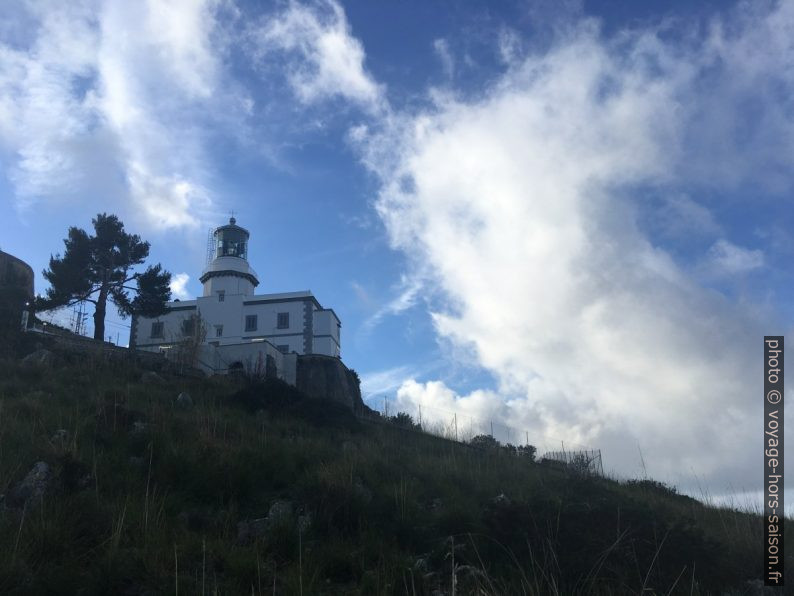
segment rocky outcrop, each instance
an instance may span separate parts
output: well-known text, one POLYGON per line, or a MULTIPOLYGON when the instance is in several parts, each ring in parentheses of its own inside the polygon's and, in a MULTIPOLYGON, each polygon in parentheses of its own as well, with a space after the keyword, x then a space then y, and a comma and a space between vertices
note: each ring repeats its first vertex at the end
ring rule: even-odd
POLYGON ((296 387, 310 397, 317 399, 327 399, 345 405, 358 414, 364 414, 367 409, 362 400, 357 376, 343 364, 339 358, 321 355, 300 355, 297 359, 296 387))
POLYGON ((36 463, 24 479, 14 486, 9 492, 5 500, 6 505, 10 508, 21 508, 32 502, 39 501, 48 489, 52 475, 50 467, 47 463, 41 461, 36 463))

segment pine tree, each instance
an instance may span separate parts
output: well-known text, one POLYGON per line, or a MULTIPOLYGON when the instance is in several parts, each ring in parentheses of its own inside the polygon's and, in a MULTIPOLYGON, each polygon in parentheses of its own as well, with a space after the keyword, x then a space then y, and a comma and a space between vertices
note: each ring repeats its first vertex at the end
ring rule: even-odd
POLYGON ((159 263, 141 272, 134 271, 135 266, 142 264, 149 255, 150 245, 137 235, 125 233, 123 224, 116 216, 102 213, 92 220, 95 235, 90 235, 85 231, 76 227, 69 227, 68 237, 64 239, 65 249, 63 256, 51 256, 48 270, 42 273, 50 285, 45 298, 39 300, 37 306, 39 310, 48 310, 81 302, 89 302, 95 304, 94 323, 94 339, 103 340, 108 299, 115 304, 122 319, 134 313, 149 317, 159 316, 167 311, 166 304, 170 299, 170 287, 171 274, 163 269, 159 263))

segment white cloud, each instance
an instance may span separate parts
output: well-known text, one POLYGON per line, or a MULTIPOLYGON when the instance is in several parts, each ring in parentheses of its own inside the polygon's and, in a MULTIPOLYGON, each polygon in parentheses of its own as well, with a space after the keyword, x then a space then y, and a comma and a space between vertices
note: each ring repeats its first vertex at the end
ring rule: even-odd
MULTIPOLYGON (((792 186, 789 146, 794 142, 794 121, 779 90, 792 88, 793 41, 781 33, 794 23, 794 5, 787 4, 772 14, 738 13, 728 27, 714 23, 704 39, 688 38, 674 47, 656 30, 627 31, 608 41, 589 20, 570 30, 547 52, 516 60, 484 99, 468 103, 437 95, 434 109, 395 117, 382 135, 360 127, 352 138, 360 143, 364 163, 382 178, 382 190, 376 206, 395 246, 421 267, 420 276, 447 296, 432 315, 440 337, 474 352, 480 364, 498 378, 498 391, 459 395, 441 383, 405 383, 397 394, 408 403, 422 401, 428 406, 498 416, 537 433, 533 441, 547 444, 554 437, 603 448, 607 465, 626 473, 637 473, 639 443, 651 473, 674 481, 691 482, 691 470, 717 483, 753 474, 759 442, 755 427, 746 423, 760 410, 746 396, 758 393, 757 355, 763 324, 752 311, 700 286, 665 250, 652 244, 638 223, 645 207, 641 188, 655 185, 683 195, 691 186, 724 192, 756 179, 772 191, 792 186), (753 89, 760 116, 746 113, 745 94, 753 89), (742 125, 743 143, 731 138, 742 125)), ((756 267, 759 255, 719 245, 723 266, 756 267)), ((676 207, 711 224, 711 234, 720 231, 706 209, 680 200, 676 207)))
POLYGON ((712 245, 708 252, 707 259, 707 265, 712 272, 718 275, 732 275, 745 273, 763 267, 764 263, 764 259, 763 252, 758 249, 746 249, 738 246, 724 239, 720 239, 712 245))
POLYGON ((117 0, 37 3, 29 5, 25 18, 31 21, 25 43, 10 39, 11 33, 5 29, 0 40, 0 142, 20 207, 53 200, 103 201, 103 208, 115 198, 114 210, 125 210, 158 228, 195 226, 211 204, 206 175, 204 124, 220 121, 234 129, 238 103, 246 101, 227 92, 222 65, 223 40, 215 17, 222 4, 216 0, 130 3, 117 0))
POLYGON ((172 294, 172 298, 176 298, 182 300, 189 300, 191 297, 186 286, 190 279, 188 273, 181 273, 173 274, 170 283, 170 289, 172 294))
POLYGON ((362 325, 362 331, 368 333, 382 321, 385 317, 399 314, 413 307, 417 302, 421 294, 423 287, 423 280, 418 276, 410 276, 406 275, 401 278, 397 295, 376 310, 376 312, 366 319, 362 325))
POLYGON ((370 110, 377 111, 383 108, 383 89, 364 68, 365 54, 362 44, 353 36, 342 7, 336 0, 320 0, 305 4, 290 2, 285 10, 279 12, 264 21, 252 34, 259 58, 267 60, 273 52, 282 52, 291 59, 287 64, 288 78, 297 97, 304 103, 339 97, 355 102, 370 110))

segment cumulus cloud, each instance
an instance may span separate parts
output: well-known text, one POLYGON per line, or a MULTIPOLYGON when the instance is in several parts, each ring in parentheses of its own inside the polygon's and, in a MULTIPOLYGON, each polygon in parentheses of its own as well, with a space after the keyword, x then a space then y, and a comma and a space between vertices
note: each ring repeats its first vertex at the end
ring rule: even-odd
POLYGON ((258 58, 266 60, 271 53, 282 52, 289 60, 287 67, 287 77, 297 97, 304 103, 312 103, 320 100, 338 97, 354 102, 372 111, 377 111, 383 107, 383 89, 367 71, 364 65, 365 53, 362 44, 353 36, 342 6, 333 0, 320 0, 316 2, 304 3, 290 2, 284 10, 268 17, 251 32, 258 58))
POLYGON ((132 212, 157 227, 169 228, 195 225, 212 202, 205 184, 204 141, 200 125, 217 118, 216 114, 240 113, 227 108, 241 100, 221 91, 222 67, 219 51, 223 45, 215 17, 220 5, 216 0, 129 3, 116 0, 69 2, 32 3, 15 15, 30 21, 30 39, 13 39, 9 30, 3 30, 0 40, 0 141, 21 206, 62 198, 100 197, 106 202, 115 195, 120 207, 132 206, 132 212))
MULTIPOLYGON (((768 13, 744 6, 727 21, 713 20, 703 36, 689 32, 672 44, 665 29, 628 30, 606 39, 593 20, 565 29, 550 50, 513 59, 507 72, 481 100, 465 101, 438 95, 433 109, 399 115, 380 134, 361 127, 351 137, 360 143, 364 163, 381 177, 382 187, 377 206, 394 246, 421 268, 421 276, 441 292, 432 316, 439 337, 474 352, 478 363, 498 379, 498 388, 460 396, 442 383, 406 381, 398 393, 403 402, 465 411, 480 418, 495 416, 533 432, 535 442, 548 443, 551 436, 603 448, 607 464, 624 473, 638 473, 637 443, 654 475, 690 483, 694 472, 716 484, 752 477, 759 440, 747 421, 759 410, 746 396, 758 394, 757 354, 764 323, 755 312, 699 285, 664 245, 654 244, 641 225, 649 186, 679 196, 707 187, 711 193, 730 192, 758 179, 768 193, 791 187, 790 160, 794 126, 783 89, 792 90, 793 41, 784 32, 794 24, 794 5, 785 4, 768 13), (748 112, 746 100, 752 89, 755 108, 748 112)), ((711 254, 725 268, 744 271, 760 265, 762 257, 721 241, 711 254)), ((669 209, 698 217, 716 234, 720 229, 707 208, 680 198, 669 209)))
POLYGON ((187 300, 191 298, 186 286, 190 279, 188 273, 181 273, 173 274, 170 283, 170 289, 172 294, 172 298, 176 298, 182 300, 187 300))

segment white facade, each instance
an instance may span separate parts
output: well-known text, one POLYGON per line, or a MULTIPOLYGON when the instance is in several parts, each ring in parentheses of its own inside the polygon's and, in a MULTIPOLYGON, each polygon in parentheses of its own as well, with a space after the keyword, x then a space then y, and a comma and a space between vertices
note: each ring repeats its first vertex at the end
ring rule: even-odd
POLYGON ((168 352, 193 335, 190 320, 197 316, 206 330, 206 336, 199 351, 198 365, 208 372, 226 372, 229 368, 261 365, 269 354, 273 358, 280 377, 294 384, 296 356, 302 354, 318 354, 340 357, 340 321, 332 309, 324 309, 310 291, 255 295, 253 290, 258 284, 258 276, 246 261, 248 232, 237 225, 233 217, 229 224, 215 230, 215 257, 202 274, 203 296, 191 301, 168 302, 169 312, 157 318, 133 317, 130 346, 142 350, 168 352))

